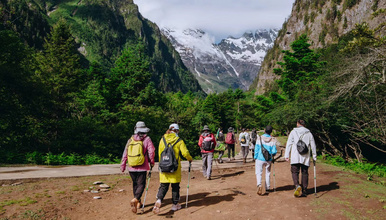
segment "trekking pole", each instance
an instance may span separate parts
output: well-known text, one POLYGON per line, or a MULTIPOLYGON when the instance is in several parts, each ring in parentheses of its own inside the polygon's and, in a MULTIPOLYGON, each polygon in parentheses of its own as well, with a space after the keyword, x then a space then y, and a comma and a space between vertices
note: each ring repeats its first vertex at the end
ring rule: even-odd
POLYGON ((185 205, 186 209, 188 207, 187 203, 188 205, 188 200, 189 188, 190 178, 191 166, 191 162, 189 162, 189 168, 188 181, 187 190, 186 203, 186 207, 185 205))
POLYGON ((141 212, 144 213, 144 210, 146 198, 148 190, 150 180, 151 176, 151 172, 153 167, 152 165, 151 168, 149 172, 148 177, 146 189, 144 199, 142 206, 141 212))
POLYGON ((273 174, 274 182, 274 187, 273 188, 275 193, 276 191, 276 189, 275 184, 276 186, 275 181, 275 173, 274 162, 274 158, 272 161, 273 174))
POLYGON ((317 161, 313 160, 314 168, 314 182, 315 196, 317 196, 316 189, 316 162, 317 161))

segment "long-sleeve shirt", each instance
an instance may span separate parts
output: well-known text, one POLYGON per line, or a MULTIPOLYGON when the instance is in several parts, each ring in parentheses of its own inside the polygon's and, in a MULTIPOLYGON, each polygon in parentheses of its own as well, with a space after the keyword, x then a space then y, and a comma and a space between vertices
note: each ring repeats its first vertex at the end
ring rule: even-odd
MULTIPOLYGON (((142 165, 133 167, 129 166, 128 170, 130 171, 128 172, 141 172, 146 171, 150 169, 149 164, 150 163, 153 167, 155 162, 154 160, 155 154, 155 148, 149 136, 145 135, 141 138, 138 134, 134 134, 136 135, 133 135, 134 140, 139 141, 139 140, 143 141, 143 153, 145 157, 145 161, 142 165)), ((127 148, 131 139, 132 138, 130 138, 127 143, 124 150, 122 157, 121 164, 121 171, 124 172, 126 168, 127 159, 127 148)))
POLYGON ((312 151, 312 153, 314 161, 316 161, 316 147, 313 135, 311 133, 308 129, 302 126, 295 128, 291 131, 291 132, 287 141, 285 153, 285 158, 290 158, 291 164, 303 164, 307 166, 309 166, 310 162, 310 151, 312 151), (297 143, 302 135, 303 135, 302 139, 306 144, 309 148, 311 148, 307 154, 303 155, 300 154, 297 149, 297 143))

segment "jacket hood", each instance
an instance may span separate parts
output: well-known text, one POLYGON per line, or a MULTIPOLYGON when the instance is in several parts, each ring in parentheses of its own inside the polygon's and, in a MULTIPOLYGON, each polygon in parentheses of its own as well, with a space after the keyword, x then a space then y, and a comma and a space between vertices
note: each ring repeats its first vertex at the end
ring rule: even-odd
POLYGON ((265 135, 262 135, 262 140, 267 143, 270 142, 271 142, 272 138, 273 137, 267 134, 263 134, 265 135))
POLYGON ((165 137, 166 142, 169 143, 173 144, 173 143, 177 141, 179 137, 177 137, 175 133, 169 133, 171 134, 166 134, 162 137, 165 137))
POLYGON ((302 126, 294 128, 294 132, 295 130, 299 136, 300 136, 307 132, 310 132, 309 129, 306 128, 302 126))
POLYGON ((147 136, 147 134, 143 135, 142 139, 138 134, 134 134, 133 137, 135 141, 143 141, 147 136))

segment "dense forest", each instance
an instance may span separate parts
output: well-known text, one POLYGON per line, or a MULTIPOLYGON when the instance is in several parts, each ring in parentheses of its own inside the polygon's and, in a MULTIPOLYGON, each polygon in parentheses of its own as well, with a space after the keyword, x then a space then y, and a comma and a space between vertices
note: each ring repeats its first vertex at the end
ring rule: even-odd
POLYGON ((284 59, 274 71, 280 78, 264 95, 255 95, 255 91, 229 90, 219 94, 203 95, 199 90, 189 91, 180 88, 173 92, 162 90, 154 76, 157 62, 146 41, 140 36, 133 35, 119 51, 111 52, 117 57, 109 56, 109 61, 103 61, 103 55, 94 60, 79 52, 79 44, 72 25, 66 18, 59 18, 52 25, 47 22, 27 30, 19 28, 4 9, 6 4, 2 0, 0 32, 0 152, 0 163, 83 164, 113 162, 119 159, 127 140, 133 132, 135 123, 141 119, 151 130, 149 134, 156 146, 170 123, 179 123, 181 131, 180 135, 185 141, 192 155, 199 156, 197 142, 202 127, 207 124, 214 133, 220 127, 227 131, 227 127, 244 128, 263 128, 269 124, 275 128, 275 135, 286 135, 296 124, 297 119, 305 119, 316 139, 319 153, 324 155, 339 156, 347 160, 385 162, 386 144, 386 49, 385 24, 380 24, 377 29, 369 29, 366 23, 358 24, 357 28, 339 39, 339 43, 316 50, 311 49, 307 35, 300 35, 291 45, 291 49, 282 51, 284 59))

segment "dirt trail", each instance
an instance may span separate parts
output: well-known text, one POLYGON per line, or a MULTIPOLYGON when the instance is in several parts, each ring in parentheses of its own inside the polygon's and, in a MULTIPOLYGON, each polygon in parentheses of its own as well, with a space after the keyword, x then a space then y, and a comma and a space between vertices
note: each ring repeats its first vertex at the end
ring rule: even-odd
MULTIPOLYGON (((15 186, 4 186, 0 188, 0 219, 7 219, 115 219, 163 219, 167 218, 180 219, 357 219, 383 219, 385 215, 385 204, 386 194, 385 187, 366 180, 365 176, 344 172, 339 168, 324 164, 317 164, 317 197, 312 194, 305 198, 294 198, 289 163, 283 162, 275 163, 276 185, 276 191, 265 196, 257 196, 256 191, 256 180, 254 172, 254 164, 250 161, 246 166, 224 169, 214 166, 212 180, 205 180, 200 171, 196 169, 192 171, 190 184, 188 209, 185 208, 188 172, 183 172, 181 186, 181 202, 183 209, 176 212, 170 211, 171 205, 171 188, 162 204, 160 216, 155 215, 151 212, 159 184, 158 173, 154 173, 151 179, 146 201, 145 213, 136 215, 130 211, 129 202, 132 198, 132 184, 128 175, 92 176, 87 177, 46 179, 15 186), (110 191, 94 194, 87 192, 82 192, 99 179, 112 187, 110 191), (101 195, 102 199, 96 200, 92 197, 101 195)), ((309 193, 313 193, 313 172, 310 168, 309 193)), ((240 159, 232 163, 242 163, 240 159)), ((273 187, 273 178, 271 183, 273 187)))

